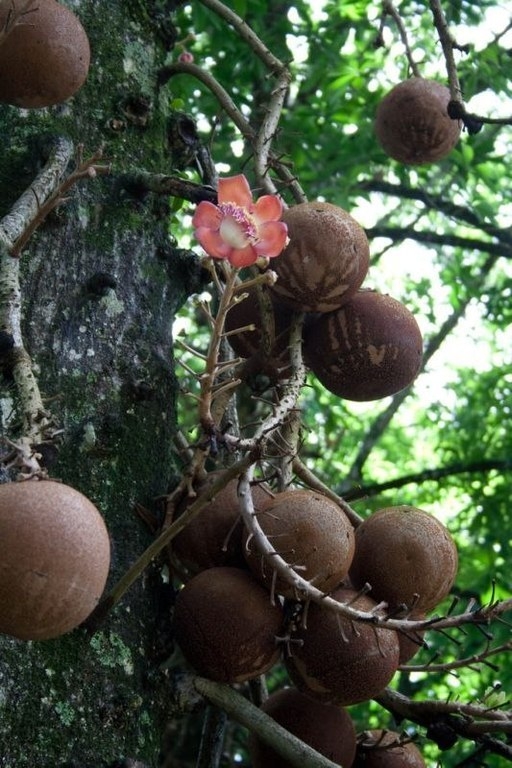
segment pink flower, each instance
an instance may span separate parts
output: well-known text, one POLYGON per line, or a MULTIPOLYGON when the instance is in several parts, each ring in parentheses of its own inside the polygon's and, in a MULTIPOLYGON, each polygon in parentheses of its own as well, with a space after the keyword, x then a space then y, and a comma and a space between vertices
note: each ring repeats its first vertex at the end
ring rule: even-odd
POLYGON ((199 203, 192 220, 197 240, 208 254, 215 258, 228 260, 234 267, 243 267, 254 264, 259 257, 273 258, 280 254, 287 242, 287 225, 280 220, 283 210, 283 204, 277 195, 264 195, 254 203, 248 182, 244 174, 219 179, 217 206, 205 200, 199 203))

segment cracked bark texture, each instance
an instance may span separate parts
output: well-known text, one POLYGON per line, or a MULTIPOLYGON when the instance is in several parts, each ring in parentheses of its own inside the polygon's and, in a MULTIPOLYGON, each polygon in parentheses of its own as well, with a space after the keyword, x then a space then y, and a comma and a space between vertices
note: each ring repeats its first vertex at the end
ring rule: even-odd
MULTIPOLYGON (((173 374, 172 325, 174 314, 198 284, 198 266, 191 254, 175 249, 168 233, 168 199, 122 187, 118 179, 134 169, 168 173, 174 166, 166 131, 168 95, 160 96, 156 89, 156 72, 172 46, 173 30, 166 2, 127 2, 123 0, 78 0, 65 3, 78 14, 89 36, 93 55, 90 76, 81 91, 65 105, 28 112, 0 105, 3 139, 0 154, 0 216, 4 216, 44 163, 45 145, 54 136, 66 136, 84 147, 85 157, 104 143, 104 161, 112 164, 112 175, 81 182, 35 234, 22 255, 22 323, 24 343, 34 363, 43 397, 62 433, 59 450, 45 453, 51 475, 81 490, 98 506, 106 521, 112 544, 111 585, 152 540, 150 531, 133 510, 136 503, 155 509, 155 499, 166 492, 177 472, 172 453, 176 387, 173 374), (157 9, 168 25, 152 22, 157 9)), ((79 768, 133 764, 158 765, 162 733, 169 714, 168 683, 158 667, 166 642, 167 597, 157 565, 149 569, 94 635, 79 629, 59 639, 35 643, 0 637, 0 767, 8 768, 73 766, 79 768)), ((1 381, 0 417, 3 434, 16 438, 16 423, 10 416, 13 387, 7 375, 1 381)))

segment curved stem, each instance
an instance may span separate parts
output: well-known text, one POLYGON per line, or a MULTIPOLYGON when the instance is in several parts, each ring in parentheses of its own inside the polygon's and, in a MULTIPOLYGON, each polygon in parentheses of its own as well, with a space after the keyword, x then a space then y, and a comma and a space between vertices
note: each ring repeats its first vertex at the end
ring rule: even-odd
POLYGON ((221 708, 230 716, 256 734, 260 738, 267 743, 287 761, 298 768, 339 768, 339 766, 310 747, 281 726, 271 717, 256 707, 243 696, 232 688, 200 677, 194 677, 193 685, 197 692, 209 701, 221 708))

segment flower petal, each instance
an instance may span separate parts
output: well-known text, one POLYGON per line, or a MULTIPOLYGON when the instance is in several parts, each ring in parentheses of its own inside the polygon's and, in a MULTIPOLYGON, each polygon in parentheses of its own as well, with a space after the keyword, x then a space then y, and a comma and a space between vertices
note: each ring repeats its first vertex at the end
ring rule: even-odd
POLYGON ((258 228, 258 234, 259 240, 254 246, 258 255, 270 258, 278 256, 287 244, 288 236, 288 231, 286 223, 282 222, 271 221, 261 224, 258 228))
POLYGON ((249 210, 253 207, 252 194, 247 179, 243 174, 230 177, 220 178, 218 184, 218 199, 219 203, 227 203, 231 202, 249 210))
POLYGON ((192 225, 196 228, 200 227, 202 228, 219 229, 223 217, 222 213, 217 206, 207 201, 203 201, 198 204, 192 219, 192 225))
POLYGON ((283 204, 280 198, 276 195, 264 195, 257 200, 254 206, 253 215, 258 222, 276 221, 281 218, 283 210, 283 204))
POLYGON ((208 227, 199 227, 195 232, 195 236, 208 255, 216 258, 229 259, 234 248, 224 241, 218 232, 208 227))
POLYGON ((235 267, 242 267, 249 266, 255 263, 258 258, 258 254, 253 246, 250 245, 242 249, 233 249, 229 257, 229 262, 235 267))

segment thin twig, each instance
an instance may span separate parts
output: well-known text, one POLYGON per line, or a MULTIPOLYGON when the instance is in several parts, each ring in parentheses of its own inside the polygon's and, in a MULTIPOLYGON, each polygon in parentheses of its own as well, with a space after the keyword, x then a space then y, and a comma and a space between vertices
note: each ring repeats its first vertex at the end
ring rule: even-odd
POLYGON ((383 13, 392 17, 398 29, 402 43, 403 44, 412 74, 416 77, 420 77, 421 75, 418 66, 414 60, 409 43, 406 29, 399 12, 395 7, 391 0, 383 0, 383 13))

